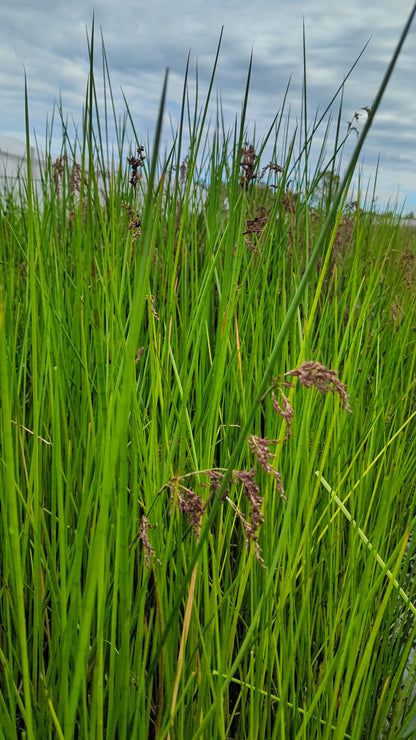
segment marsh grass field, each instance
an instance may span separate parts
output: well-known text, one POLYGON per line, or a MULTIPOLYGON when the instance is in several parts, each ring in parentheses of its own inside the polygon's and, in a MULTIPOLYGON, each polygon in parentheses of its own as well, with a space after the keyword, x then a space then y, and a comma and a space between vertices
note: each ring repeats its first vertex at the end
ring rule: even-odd
MULTIPOLYGON (((366 131, 349 163, 342 158, 346 137, 341 87, 322 118, 308 125, 306 61, 303 120, 292 124, 283 105, 264 141, 247 140, 245 121, 251 69, 235 129, 225 130, 220 107, 208 127, 208 112, 218 53, 206 99, 189 100, 186 69, 181 120, 169 151, 161 156, 164 87, 154 143, 149 148, 136 133, 125 161, 127 123, 135 127, 127 104, 124 124, 117 124, 104 46, 101 59, 106 83, 105 113, 99 116, 94 77, 94 33, 89 46, 91 64, 82 129, 71 141, 62 113, 62 151, 57 158, 47 150, 40 193, 31 186, 30 170, 0 202, 0 356, 1 426, 0 449, 0 738, 217 739, 411 738, 415 714, 416 564, 416 236, 394 215, 375 214, 367 205, 373 193, 361 192, 348 204, 348 188, 366 131), (308 157, 314 137, 326 142, 332 125, 334 148, 313 161, 308 157), (110 111, 120 157, 113 159, 108 137, 110 111), (267 137, 273 148, 273 160, 263 160, 267 137)), ((369 127, 390 74, 388 70, 365 126, 369 127)), ((30 106, 26 96, 26 111, 29 148, 30 106)))

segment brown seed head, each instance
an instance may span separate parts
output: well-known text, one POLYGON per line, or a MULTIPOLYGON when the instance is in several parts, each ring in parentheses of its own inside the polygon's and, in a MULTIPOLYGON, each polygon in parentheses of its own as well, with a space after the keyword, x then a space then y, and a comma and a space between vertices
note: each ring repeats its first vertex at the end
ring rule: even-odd
POLYGON ((346 392, 346 387, 338 378, 337 371, 326 368, 319 362, 307 361, 302 363, 299 367, 286 373, 285 376, 290 376, 297 377, 302 385, 308 388, 315 386, 321 393, 335 392, 339 395, 343 407, 347 413, 351 413, 351 409, 349 406, 349 397, 346 392))

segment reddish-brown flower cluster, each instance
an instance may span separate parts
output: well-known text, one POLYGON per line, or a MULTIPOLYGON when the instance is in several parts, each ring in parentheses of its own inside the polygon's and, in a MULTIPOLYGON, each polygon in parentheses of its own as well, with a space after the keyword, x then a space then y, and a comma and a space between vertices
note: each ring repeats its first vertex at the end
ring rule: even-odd
POLYGON ((328 369, 318 362, 311 361, 307 361, 302 363, 299 367, 286 373, 285 377, 290 376, 297 377, 302 385, 308 388, 315 386, 321 393, 336 392, 340 397, 343 408, 347 413, 351 413, 351 409, 348 402, 349 398, 346 392, 346 387, 338 378, 337 371, 328 369))
POLYGON ((205 506, 197 494, 189 488, 182 485, 183 484, 178 484, 177 480, 173 480, 172 484, 168 485, 171 491, 171 501, 173 505, 175 497, 177 497, 178 505, 180 512, 185 514, 195 535, 199 538, 201 527, 201 521, 205 506))
POLYGON ((135 196, 137 191, 138 177, 138 170, 144 166, 145 157, 143 153, 144 151, 144 147, 140 145, 137 149, 137 157, 133 157, 127 158, 127 161, 130 166, 132 170, 131 177, 129 181, 133 188, 135 196))
POLYGON ((151 528, 149 524, 146 516, 143 516, 141 522, 139 532, 139 536, 145 551, 145 564, 148 569, 155 555, 155 552, 149 540, 148 535, 148 529, 151 528))

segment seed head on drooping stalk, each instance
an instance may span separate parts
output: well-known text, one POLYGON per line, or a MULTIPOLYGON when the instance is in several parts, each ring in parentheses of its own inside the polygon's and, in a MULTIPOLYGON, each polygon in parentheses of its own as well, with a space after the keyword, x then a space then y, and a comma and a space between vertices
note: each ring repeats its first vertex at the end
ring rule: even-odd
POLYGON ((321 393, 336 392, 340 398, 343 408, 347 413, 351 413, 351 409, 349 405, 349 397, 346 391, 346 386, 339 380, 337 371, 328 369, 319 362, 307 361, 301 364, 298 368, 289 371, 285 373, 285 377, 290 376, 297 377, 302 385, 307 388, 316 387, 321 393))

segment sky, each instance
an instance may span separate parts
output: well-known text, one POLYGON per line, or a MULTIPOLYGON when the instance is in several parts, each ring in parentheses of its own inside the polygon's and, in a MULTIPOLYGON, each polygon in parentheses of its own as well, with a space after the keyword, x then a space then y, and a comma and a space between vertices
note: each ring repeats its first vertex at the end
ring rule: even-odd
MULTIPOLYGON (((24 75, 26 71, 29 101, 30 129, 35 134, 40 147, 55 114, 53 141, 58 148, 61 131, 56 105, 60 104, 70 129, 81 126, 89 68, 87 33, 90 37, 93 14, 95 21, 95 78, 99 96, 103 92, 101 34, 104 40, 117 118, 123 119, 125 95, 139 137, 144 143, 153 135, 166 68, 169 72, 164 135, 169 140, 171 124, 175 129, 179 118, 187 58, 190 53, 189 89, 192 101, 197 78, 201 102, 207 92, 222 26, 223 32, 213 95, 221 99, 225 126, 231 128, 241 111, 251 53, 252 69, 247 117, 248 140, 252 134, 261 142, 282 104, 289 83, 284 113, 290 135, 300 126, 302 111, 303 62, 303 27, 305 31, 308 124, 323 112, 367 43, 363 54, 344 86, 340 129, 346 133, 355 112, 361 113, 355 127, 361 129, 365 120, 364 106, 370 107, 414 2, 406 0, 350 0, 342 3, 331 0, 250 0, 117 0, 96 0, 95 5, 84 0, 36 0, 15 0, 2 6, 0 30, 0 148, 6 137, 25 140, 24 75)), ((364 147, 359 170, 363 188, 373 187, 376 174, 376 208, 391 207, 416 212, 416 26, 414 22, 364 147)), ((345 147, 345 163, 356 142, 356 133, 352 131, 345 147)), ((324 134, 324 127, 314 135, 319 150, 324 134)), ((340 107, 337 101, 332 115, 335 121, 340 107)))

